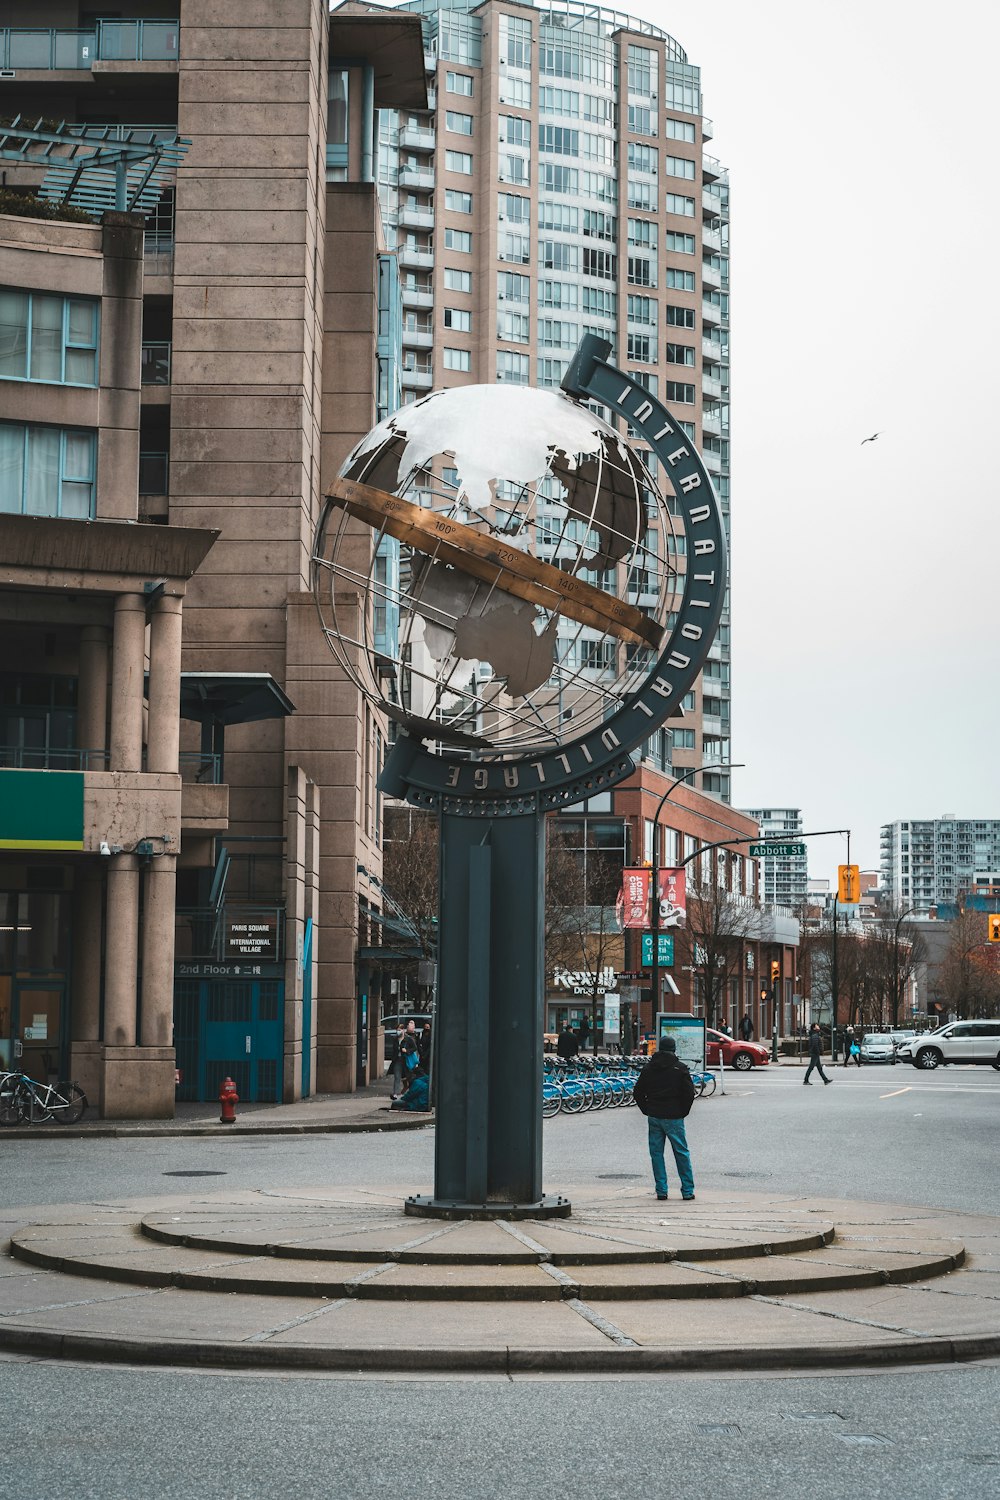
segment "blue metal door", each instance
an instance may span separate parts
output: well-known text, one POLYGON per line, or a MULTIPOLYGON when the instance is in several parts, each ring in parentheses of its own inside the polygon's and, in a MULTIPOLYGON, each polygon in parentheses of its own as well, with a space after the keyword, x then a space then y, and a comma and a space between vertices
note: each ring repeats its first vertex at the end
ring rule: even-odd
POLYGON ((223 1079, 231 1076, 242 1102, 279 1102, 281 1095, 283 981, 279 979, 220 979, 177 982, 176 989, 175 1043, 181 1079, 178 1089, 178 1099, 207 1101, 217 1098, 223 1079))

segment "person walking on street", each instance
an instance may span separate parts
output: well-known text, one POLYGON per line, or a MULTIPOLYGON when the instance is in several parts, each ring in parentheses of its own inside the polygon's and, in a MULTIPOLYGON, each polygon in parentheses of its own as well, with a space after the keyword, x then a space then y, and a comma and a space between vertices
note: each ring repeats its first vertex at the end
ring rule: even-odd
POLYGON ((392 1077, 392 1100, 398 1099, 402 1090, 402 1084, 403 1056, 402 1045, 404 1034, 404 1029, 401 1025, 397 1027, 390 1054, 390 1062, 389 1071, 392 1077))
POLYGON ((431 1048, 432 1030, 430 1022, 426 1022, 423 1027, 418 1042, 418 1049, 421 1069, 429 1073, 431 1048))
POLYGON ((415 1022, 411 1019, 408 1023, 400 1044, 407 1083, 420 1066, 419 1040, 416 1031, 415 1022))
POLYGON ((675 1039, 668 1035, 661 1037, 658 1050, 643 1068, 634 1086, 633 1097, 641 1112, 647 1117, 648 1143, 656 1196, 660 1200, 668 1199, 668 1181, 664 1156, 665 1142, 670 1142, 683 1199, 688 1202, 696 1197, 691 1159, 686 1137, 685 1118, 689 1113, 696 1095, 689 1070, 677 1057, 675 1039))
POLYGON ((853 1025, 849 1022, 844 1033, 843 1043, 844 1053, 843 1067, 849 1066, 851 1060, 851 1049, 855 1039, 855 1034, 853 1025))
POLYGON ((822 1036, 818 1022, 813 1022, 808 1037, 808 1043, 810 1059, 804 1080, 805 1085, 810 1085, 810 1075, 815 1067, 826 1085, 833 1081, 828 1077, 823 1068, 822 1061, 822 1036))
POLYGON ((752 1040, 754 1032, 754 1028, 752 1020, 748 1012, 744 1012, 743 1016, 740 1023, 740 1032, 743 1040, 748 1041, 752 1040))

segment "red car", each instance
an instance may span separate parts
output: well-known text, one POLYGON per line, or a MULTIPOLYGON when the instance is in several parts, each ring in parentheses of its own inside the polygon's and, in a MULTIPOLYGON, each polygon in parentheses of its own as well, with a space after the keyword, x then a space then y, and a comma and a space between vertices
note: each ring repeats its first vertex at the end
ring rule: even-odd
POLYGON ((770 1056, 768 1048, 755 1042, 725 1036, 717 1030, 706 1028, 706 1063, 708 1067, 718 1067, 720 1063, 720 1048, 726 1068, 730 1067, 743 1071, 759 1066, 766 1066, 769 1062, 770 1056))

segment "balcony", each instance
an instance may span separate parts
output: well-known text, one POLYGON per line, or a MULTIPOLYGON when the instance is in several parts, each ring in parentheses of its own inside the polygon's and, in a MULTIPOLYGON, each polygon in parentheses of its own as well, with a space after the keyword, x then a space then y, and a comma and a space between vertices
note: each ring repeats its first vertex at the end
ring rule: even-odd
POLYGON ((405 205, 400 207, 398 214, 398 223, 405 228, 431 230, 434 226, 434 213, 431 207, 418 207, 405 205))
POLYGON ((703 375, 702 382, 702 394, 704 399, 711 401, 719 401, 722 397, 722 387, 721 382, 717 379, 707 375, 703 375))
POLYGON ((703 210, 708 216, 719 219, 725 223, 729 223, 729 213, 728 202, 719 191, 716 186, 703 188, 702 203, 703 210))
POLYGON ((401 288, 401 297, 404 308, 427 309, 433 308, 434 302, 433 291, 428 287, 408 286, 404 283, 401 288))
POLYGON ((706 223, 703 227, 702 237, 703 249, 717 254, 722 252, 722 237, 721 228, 706 223))
POLYGON ((426 270, 434 269, 434 254, 431 247, 419 248, 414 246, 404 245, 398 248, 397 257, 400 267, 405 269, 426 270))
POLYGON ((713 266, 709 260, 704 260, 702 266, 702 277, 704 285, 715 290, 721 290, 723 285, 723 275, 721 269, 713 266))
POLYGON ((404 347, 429 350, 433 348, 434 335, 431 328, 409 328, 403 327, 402 334, 402 343, 404 347))
POLYGON ((143 341, 141 353, 141 385, 146 386, 166 386, 170 384, 171 374, 171 358, 172 344, 168 341, 143 341))
POLYGON ((435 183, 435 177, 433 169, 420 167, 404 166, 399 169, 398 182, 401 189, 422 189, 428 191, 433 190, 435 183))
MULTIPOLYGON (((702 428, 704 434, 721 437, 724 431, 722 417, 720 409, 712 409, 703 411, 702 428)), ((728 422, 725 430, 728 431, 728 422)))
POLYGON ((401 380, 404 387, 420 390, 431 390, 433 383, 432 369, 414 368, 408 368, 404 366, 401 371, 401 380))
POLYGON ((702 160, 703 180, 707 182, 715 180, 724 175, 725 170, 720 162, 715 157, 707 155, 703 155, 702 160))
POLYGON ((703 357, 714 364, 729 364, 729 349, 728 344, 711 338, 703 337, 702 346, 703 357))
POLYGON ((410 150, 434 152, 436 143, 436 134, 432 128, 421 128, 409 126, 401 130, 399 136, 399 146, 401 150, 410 150))
POLYGON ((702 117, 702 132, 705 140, 709 140, 714 138, 714 123, 709 117, 702 117))
POLYGON ((179 20, 119 20, 98 21, 94 27, 79 30, 10 27, 0 28, 0 68, 16 71, 90 71, 99 62, 177 61, 178 52, 179 20))

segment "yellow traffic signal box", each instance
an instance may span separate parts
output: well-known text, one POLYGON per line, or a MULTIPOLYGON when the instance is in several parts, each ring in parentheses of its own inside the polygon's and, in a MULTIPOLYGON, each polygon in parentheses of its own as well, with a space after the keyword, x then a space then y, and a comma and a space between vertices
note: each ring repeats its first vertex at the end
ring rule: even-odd
POLYGON ((779 960, 772 960, 770 964, 771 981, 772 986, 776 985, 780 977, 781 966, 779 960))
POLYGON ((990 942, 1000 942, 1000 913, 988 914, 988 938, 990 942))
POLYGON ((859 866, 851 864, 838 866, 838 901, 842 904, 848 905, 855 904, 860 900, 860 879, 859 866))

